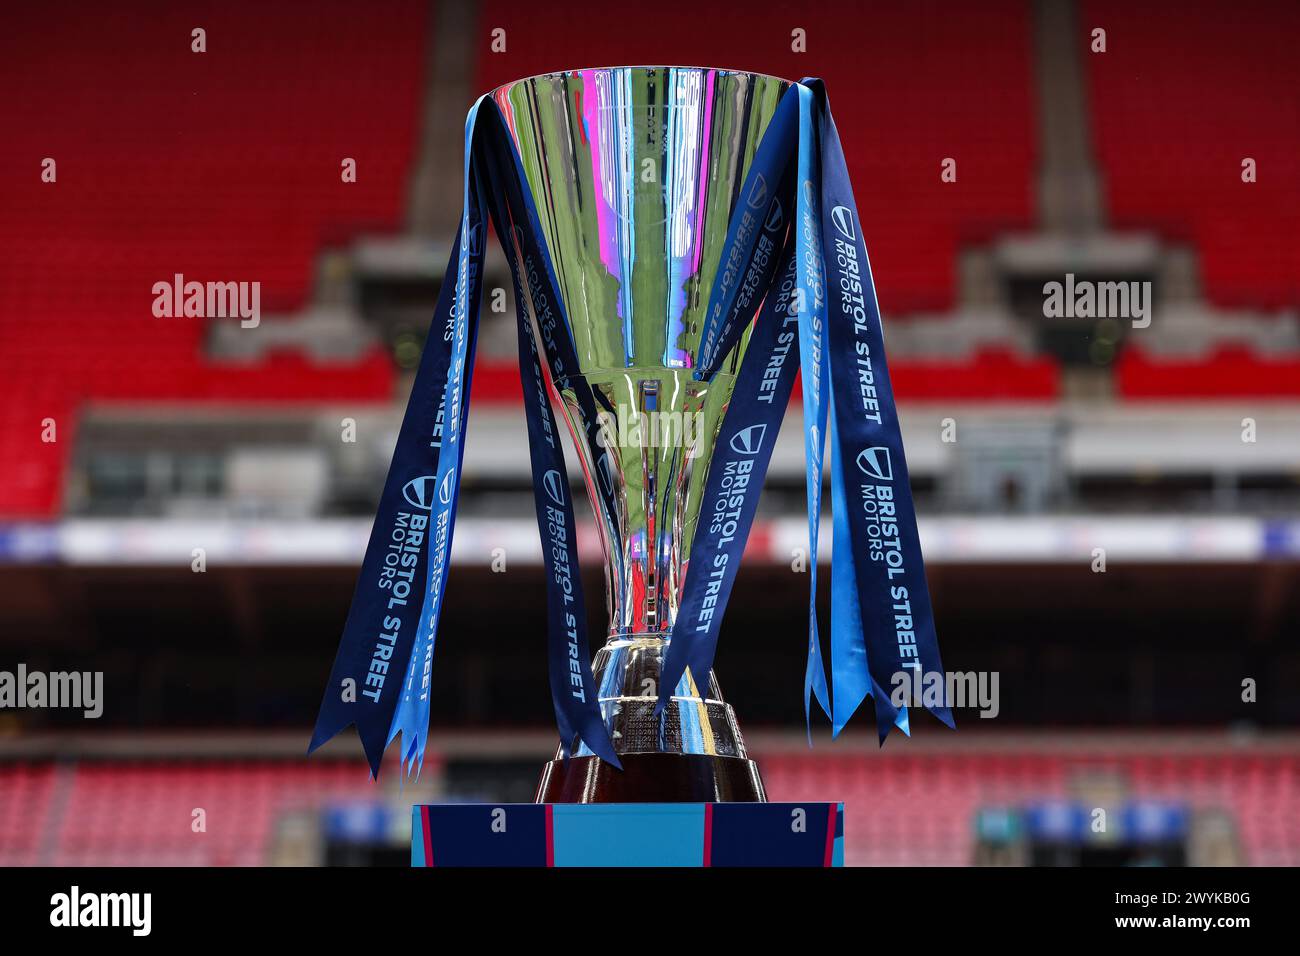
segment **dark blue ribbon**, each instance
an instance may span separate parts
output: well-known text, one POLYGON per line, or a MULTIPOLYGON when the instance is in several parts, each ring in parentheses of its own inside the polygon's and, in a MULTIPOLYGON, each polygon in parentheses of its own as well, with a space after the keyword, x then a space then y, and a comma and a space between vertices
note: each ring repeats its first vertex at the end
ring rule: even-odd
MULTIPOLYGON (((427 538, 444 429, 444 401, 451 351, 443 339, 455 292, 455 281, 444 281, 399 433, 341 641, 324 694, 309 750, 314 750, 354 722, 373 773, 377 774, 401 693, 422 606, 428 560, 427 538)), ((458 234, 447 270, 448 278, 455 275, 463 239, 458 234)))
POLYGON ((435 315, 434 328, 445 325, 441 348, 450 351, 444 397, 444 434, 436 472, 427 543, 426 584, 402 693, 389 730, 387 743, 401 735, 403 761, 417 770, 422 766, 429 722, 431 670, 443 597, 446 589, 462 466, 474 343, 476 339, 486 239, 478 172, 472 161, 482 132, 477 119, 485 98, 480 98, 468 113, 465 136, 463 204, 458 261, 451 308, 444 325, 435 315))
MULTIPOLYGON (((615 766, 620 765, 601 718, 593 677, 577 550, 576 527, 563 454, 529 323, 530 308, 544 332, 547 369, 557 379, 577 370, 572 345, 550 262, 538 241, 537 216, 497 105, 484 97, 471 110, 466 124, 464 210, 458 235, 404 419, 352 605, 311 742, 312 751, 353 722, 357 726, 372 772, 376 774, 388 742, 402 735, 402 761, 417 770, 424 756, 429 718, 429 682, 453 536, 485 253, 485 212, 491 215, 508 253, 516 287, 525 403, 537 508, 548 584, 548 643, 552 696, 564 754, 571 753, 576 741, 615 766)), ((584 439, 596 446, 594 429, 584 439)))
MULTIPOLYGON (((564 757, 571 755, 578 740, 599 757, 622 769, 603 721, 592 671, 585 606, 577 547, 577 528, 561 440, 549 400, 542 366, 557 383, 577 371, 575 353, 549 258, 537 237, 542 234, 512 145, 501 121, 492 126, 497 145, 483 160, 495 187, 488 195, 494 223, 511 269, 518 317, 517 335, 537 516, 547 583, 548 665, 553 704, 564 757), (539 353, 529 314, 536 320, 546 354, 539 353), (502 168, 506 155, 517 161, 510 169, 502 168)), ((606 451, 597 444, 590 390, 576 388, 574 393, 589 431, 583 436, 601 473, 609 473, 599 465, 606 451)), ((612 485, 598 480, 597 494, 612 496, 612 485)))

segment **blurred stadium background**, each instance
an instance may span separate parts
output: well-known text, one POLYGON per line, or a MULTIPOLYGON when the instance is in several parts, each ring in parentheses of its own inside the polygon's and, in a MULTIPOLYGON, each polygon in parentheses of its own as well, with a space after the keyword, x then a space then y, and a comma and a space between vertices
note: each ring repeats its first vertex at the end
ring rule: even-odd
MULTIPOLYGON (((826 79, 851 167, 879 287, 946 665, 1001 673, 998 718, 961 713, 955 735, 928 721, 878 750, 869 731, 807 749, 801 732, 804 578, 789 567, 801 535, 804 465, 792 406, 722 638, 718 670, 774 799, 845 799, 849 864, 1300 863, 1300 325, 1300 8, 1293 3, 1118 0, 765 4, 742 15, 700 3, 554 5, 498 0, 227 3, 47 3, 9 7, 0 34, 0 82, 6 101, 0 199, 0 669, 103 671, 105 712, 94 722, 65 711, 0 710, 0 864, 403 863, 410 803, 433 799, 527 800, 553 743, 541 624, 542 589, 510 315, 484 313, 452 580, 435 669, 434 753, 417 782, 390 769, 371 784, 350 731, 309 761, 303 757, 459 213, 460 128, 472 97, 510 79, 560 68, 631 63, 689 63, 826 79), (1065 275, 1153 282, 1153 322, 1044 318, 1042 284, 1065 275), (200 281, 261 281, 262 322, 153 317, 151 286, 178 273, 200 281), (1092 834, 1085 811, 1109 809, 1107 833, 1092 834), (41 182, 44 158, 57 160, 57 183, 41 182), (206 30, 206 53, 191 52, 192 29, 206 30), (791 51, 793 29, 806 30, 807 53, 791 51), (1242 159, 1256 160, 1257 182, 1242 182, 1242 159), (356 182, 340 179, 343 159, 356 159, 356 182), (206 572, 192 571, 193 548, 206 549, 206 572), (207 832, 192 832, 193 809, 205 809, 207 832)), ((591 527, 588 593, 602 593, 591 527)), ((498 253, 486 286, 510 285, 498 253)))

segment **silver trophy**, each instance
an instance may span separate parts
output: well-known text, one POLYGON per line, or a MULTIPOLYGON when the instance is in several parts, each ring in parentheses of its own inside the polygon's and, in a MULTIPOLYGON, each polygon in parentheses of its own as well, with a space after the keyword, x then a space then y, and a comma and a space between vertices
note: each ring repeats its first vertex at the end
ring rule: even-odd
POLYGON ((543 772, 536 799, 549 802, 716 800, 763 800, 762 782, 712 671, 703 687, 687 672, 661 719, 654 714, 661 668, 677 611, 718 428, 729 401, 747 334, 708 383, 693 378, 705 313, 730 222, 746 173, 789 80, 749 73, 678 66, 578 70, 532 77, 501 87, 493 93, 517 148, 571 329, 580 374, 555 383, 581 462, 601 533, 607 578, 608 638, 592 664, 605 724, 625 769, 620 772, 581 747, 567 763, 558 757, 543 772), (598 448, 585 438, 598 433, 598 448))

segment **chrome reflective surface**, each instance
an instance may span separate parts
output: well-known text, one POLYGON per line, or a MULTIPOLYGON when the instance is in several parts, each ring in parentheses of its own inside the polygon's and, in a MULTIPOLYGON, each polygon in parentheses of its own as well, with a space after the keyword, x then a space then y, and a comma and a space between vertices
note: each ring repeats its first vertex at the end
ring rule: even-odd
POLYGON ((733 71, 677 67, 632 67, 572 71, 523 79, 493 91, 520 155, 572 332, 580 374, 555 383, 582 462, 606 557, 609 640, 592 665, 616 749, 622 752, 666 751, 744 756, 731 708, 722 702, 713 675, 703 695, 687 675, 675 690, 674 707, 661 735, 643 715, 652 712, 666 636, 675 618, 713 447, 747 335, 709 384, 692 379, 704 316, 733 209, 750 163, 789 80, 733 71), (605 453, 582 439, 598 423, 605 453), (599 423, 586 422, 582 407, 598 409, 599 423), (592 485, 604 481, 611 505, 592 485))

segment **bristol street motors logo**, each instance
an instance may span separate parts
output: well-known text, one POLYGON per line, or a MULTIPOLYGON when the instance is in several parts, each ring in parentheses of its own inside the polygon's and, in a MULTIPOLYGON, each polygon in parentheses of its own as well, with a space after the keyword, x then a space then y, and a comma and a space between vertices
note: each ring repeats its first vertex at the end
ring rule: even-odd
POLYGON ((426 511, 430 510, 432 503, 432 487, 436 479, 434 475, 425 475, 408 481, 403 487, 403 494, 408 503, 414 507, 426 511))
POLYGON ((516 253, 521 259, 523 255, 523 251, 526 247, 526 239, 522 227, 516 225, 509 228, 512 235, 516 253))
POLYGON ((467 251, 470 256, 477 256, 482 252, 483 242, 483 223, 476 223, 470 226, 468 234, 467 251))
POLYGON ((882 446, 873 446, 864 449, 858 456, 856 460, 860 470, 871 478, 882 481, 893 481, 893 475, 892 462, 889 448, 882 446))
POLYGON ((760 174, 756 176, 755 181, 747 201, 750 208, 754 210, 759 210, 766 203, 768 195, 768 186, 765 177, 760 174))
POLYGON ((838 205, 833 208, 831 218, 841 235, 850 240, 856 240, 856 229, 852 212, 846 206, 838 205))
POLYGON ((546 472, 543 478, 543 486, 548 496, 555 505, 562 507, 565 503, 564 490, 564 479, 558 470, 553 469, 546 472))
POLYGON ((784 217, 783 208, 779 199, 773 199, 772 203, 769 209, 768 216, 764 226, 765 231, 772 233, 778 232, 784 225, 784 217))
POLYGON ((756 455, 761 448, 767 424, 756 424, 743 429, 733 436, 730 442, 731 449, 738 454, 750 456, 756 455))
POLYGON ((439 487, 438 497, 441 504, 447 505, 451 502, 455 487, 455 481, 456 471, 453 467, 447 474, 439 487))

